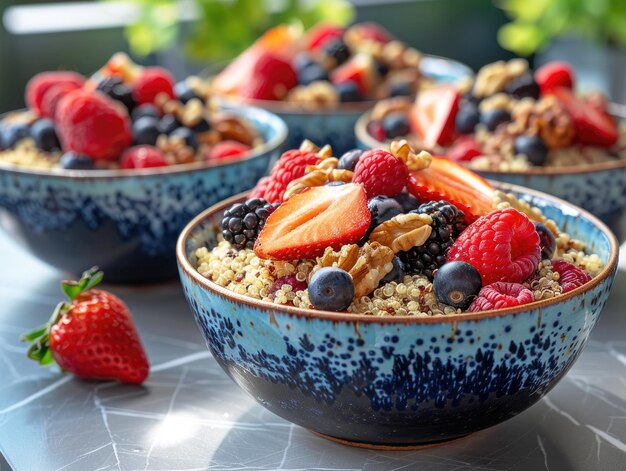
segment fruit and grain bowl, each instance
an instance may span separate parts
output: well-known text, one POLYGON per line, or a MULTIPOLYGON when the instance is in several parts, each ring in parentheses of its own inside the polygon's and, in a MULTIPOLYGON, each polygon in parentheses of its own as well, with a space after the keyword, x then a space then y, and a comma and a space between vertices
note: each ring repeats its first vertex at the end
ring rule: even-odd
POLYGON ((471 87, 457 88, 448 86, 436 87, 422 94, 414 101, 397 99, 381 102, 370 112, 361 117, 355 129, 359 145, 364 148, 378 147, 382 142, 404 136, 415 150, 424 149, 450 158, 467 166, 487 178, 525 186, 558 196, 607 220, 609 215, 623 210, 625 205, 626 179, 626 114, 623 106, 609 103, 598 93, 576 94, 574 74, 567 64, 559 62, 549 63, 532 72, 525 60, 515 59, 508 62, 498 62, 482 67, 471 87))
POLYGON ((233 197, 204 211, 185 227, 177 243, 177 257, 183 289, 208 346, 223 370, 263 406, 287 420, 341 443, 385 449, 425 446, 452 440, 501 422, 525 410, 547 393, 566 373, 582 351, 608 297, 616 271, 618 245, 611 231, 593 215, 553 196, 513 185, 489 183, 473 172, 446 159, 411 152, 406 141, 396 141, 390 150, 353 151, 336 159, 328 147, 319 150, 309 144, 283 154, 268 177, 260 181, 252 192, 233 197))
POLYGON ((0 116, 0 224, 14 239, 27 247, 37 258, 67 272, 80 273, 84 267, 96 264, 107 271, 107 280, 113 282, 146 282, 176 277, 174 249, 178 233, 192 217, 207 206, 252 187, 278 157, 287 132, 284 122, 273 114, 258 108, 216 106, 200 80, 190 78, 175 85, 169 72, 157 67, 138 67, 123 55, 116 55, 99 71, 88 79, 74 72, 56 72, 42 73, 32 78, 26 89, 27 109, 0 116))
POLYGON ((331 145, 339 153, 355 146, 353 128, 359 116, 382 98, 397 96, 415 96, 422 89, 437 83, 452 83, 473 76, 471 69, 459 62, 441 57, 426 55, 396 39, 379 25, 371 23, 359 23, 346 28, 321 23, 305 34, 291 26, 282 25, 269 30, 244 52, 210 79, 213 90, 227 102, 244 103, 272 111, 285 120, 289 129, 287 148, 295 148, 306 138, 331 145))

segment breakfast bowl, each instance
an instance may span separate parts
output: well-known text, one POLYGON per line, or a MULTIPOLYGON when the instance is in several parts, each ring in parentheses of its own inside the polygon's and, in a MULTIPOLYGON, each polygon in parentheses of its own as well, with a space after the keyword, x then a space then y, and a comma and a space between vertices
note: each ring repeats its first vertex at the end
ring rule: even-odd
POLYGON ((263 140, 245 156, 151 168, 113 169, 97 169, 29 168, 4 162, 0 163, 0 225, 13 238, 39 259, 66 272, 79 273, 89 266, 97 265, 107 272, 107 281, 122 283, 150 282, 168 279, 177 276, 174 249, 177 236, 186 223, 202 209, 227 197, 253 187, 256 181, 265 174, 272 160, 276 159, 287 134, 286 126, 280 118, 264 110, 250 107, 226 108, 228 112, 246 119, 263 140))
MULTIPOLYGON (((537 84, 545 74, 542 68, 531 74, 524 60, 509 61, 527 70, 508 83, 519 84, 517 90, 502 91, 477 99, 473 94, 485 70, 490 71, 496 64, 490 64, 479 71, 473 90, 454 90, 450 87, 430 91, 440 107, 440 118, 429 122, 427 116, 428 100, 422 95, 422 101, 380 103, 360 117, 354 129, 359 148, 377 148, 384 140, 398 138, 399 135, 386 136, 382 122, 396 120, 396 129, 417 149, 426 149, 439 155, 445 155, 489 179, 520 185, 558 196, 607 220, 609 215, 622 211, 626 202, 623 196, 626 190, 626 113, 623 105, 606 102, 599 94, 580 96, 573 93, 570 86, 545 90, 537 84)), ((547 68, 566 70, 566 64, 550 63, 547 68)))
POLYGON ((381 449, 403 449, 443 443, 503 422, 530 407, 555 386, 580 355, 609 295, 617 267, 618 245, 610 230, 592 214, 556 197, 513 185, 494 183, 496 189, 512 193, 520 200, 533 205, 583 243, 602 261, 603 268, 587 283, 557 297, 503 309, 429 316, 377 316, 299 308, 255 299, 235 293, 202 276, 197 269, 197 249, 217 245, 223 213, 234 203, 245 201, 246 194, 233 197, 204 211, 186 226, 178 240, 176 253, 183 290, 210 351, 229 377, 266 409, 297 425, 344 444, 381 449))

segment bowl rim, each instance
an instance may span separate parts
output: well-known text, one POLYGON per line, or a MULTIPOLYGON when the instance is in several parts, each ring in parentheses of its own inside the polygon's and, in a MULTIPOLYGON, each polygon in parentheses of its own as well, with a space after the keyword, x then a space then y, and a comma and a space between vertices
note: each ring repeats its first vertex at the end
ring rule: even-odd
POLYGON ((271 126, 275 130, 275 134, 271 139, 252 149, 247 156, 240 158, 235 157, 221 160, 217 162, 205 162, 201 161, 184 164, 142 169, 113 169, 91 170, 70 170, 59 168, 46 169, 25 167, 0 161, 0 172, 5 172, 13 174, 34 175, 65 179, 103 179, 132 177, 137 178, 175 174, 182 174, 225 167, 258 159, 263 157, 268 153, 281 148, 288 136, 288 127, 281 117, 270 111, 254 106, 222 104, 223 109, 236 114, 244 118, 257 117, 269 122, 271 126))
MULTIPOLYGON (((232 105, 247 105, 259 107, 281 115, 290 116, 309 116, 350 115, 361 114, 374 106, 380 100, 371 100, 359 102, 351 102, 341 103, 337 106, 326 108, 315 109, 299 108, 294 105, 284 101, 278 100, 263 100, 239 98, 234 95, 216 95, 217 100, 221 103, 232 105)), ((464 75, 461 77, 472 77, 476 74, 468 65, 458 60, 437 55, 429 54, 422 54, 422 60, 437 62, 444 62, 453 64, 454 66, 464 70, 464 75)))
POLYGON ((214 294, 233 302, 242 304, 265 312, 271 315, 277 312, 300 317, 338 322, 401 324, 419 324, 456 323, 460 321, 478 321, 484 319, 520 314, 529 311, 538 310, 541 315, 541 309, 566 301, 592 289, 611 276, 617 265, 619 254, 619 245, 613 232, 601 221, 589 212, 557 197, 535 190, 516 185, 499 182, 493 182, 497 190, 518 192, 548 201, 556 205, 563 206, 584 216, 608 238, 610 248, 609 259, 598 275, 589 282, 555 298, 540 300, 527 304, 504 309, 483 311, 476 313, 456 313, 443 316, 376 316, 309 309, 287 306, 256 299, 239 294, 222 287, 202 276, 192 265, 186 255, 186 244, 194 230, 214 214, 245 198, 250 192, 244 192, 226 199, 204 210, 187 224, 179 236, 176 246, 176 257, 180 270, 194 282, 214 294))
MULTIPOLYGON (((497 178, 502 175, 515 176, 558 176, 600 172, 610 170, 620 169, 626 167, 626 158, 622 158, 612 161, 581 165, 577 165, 562 167, 530 168, 526 170, 507 171, 481 170, 472 169, 473 171, 490 177, 497 178)), ((381 142, 377 140, 367 132, 367 124, 370 120, 371 113, 371 109, 365 111, 359 118, 355 125, 354 132, 357 140, 370 148, 375 148, 388 146, 386 142, 381 142)), ((615 103, 610 103, 609 106, 612 115, 622 120, 626 120, 626 105, 622 105, 615 103)))

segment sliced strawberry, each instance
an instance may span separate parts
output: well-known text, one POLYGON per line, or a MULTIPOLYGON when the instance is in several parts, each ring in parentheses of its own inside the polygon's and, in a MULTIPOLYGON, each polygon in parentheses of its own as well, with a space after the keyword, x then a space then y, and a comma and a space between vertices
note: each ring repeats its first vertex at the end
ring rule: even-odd
POLYGON ((444 85, 425 90, 420 92, 410 112, 410 122, 412 129, 420 138, 427 148, 431 148, 437 145, 446 145, 450 143, 454 137, 455 131, 454 121, 458 109, 460 96, 458 90, 453 85, 444 85))
POLYGON ((383 44, 385 44, 392 39, 392 35, 379 25, 375 23, 369 22, 365 22, 354 25, 350 29, 351 33, 357 35, 359 39, 364 40, 374 41, 383 44))
POLYGON ((250 99, 269 100, 279 100, 283 98, 289 90, 297 85, 297 76, 290 63, 282 59, 278 55, 271 53, 264 53, 257 61, 251 71, 251 74, 246 81, 238 90, 239 96, 250 99))
POLYGON ((546 94, 550 93, 557 87, 563 87, 573 89, 574 83, 574 75, 570 66, 564 62, 555 61, 546 64, 538 68, 535 72, 535 80, 539 86, 541 93, 546 94))
POLYGON ((372 56, 368 54, 360 53, 355 55, 346 62, 331 73, 331 83, 336 84, 353 81, 358 85, 359 93, 363 96, 368 96, 374 85, 376 77, 375 72, 375 65, 372 56))
POLYGON ((579 143, 588 145, 609 146, 616 144, 618 137, 618 129, 616 121, 607 113, 600 110, 595 106, 574 95, 572 91, 563 87, 558 87, 551 91, 551 92, 558 100, 573 120, 576 131, 576 138, 579 143))
POLYGON ((342 38, 345 30, 341 27, 336 25, 325 23, 320 23, 311 29, 308 33, 305 39, 305 46, 308 51, 316 51, 322 48, 328 41, 342 38))
POLYGON ((467 162, 482 154, 482 150, 476 141, 472 136, 463 136, 455 141, 453 145, 449 147, 446 153, 448 158, 456 162, 467 162))
POLYGON ((82 88, 82 86, 74 82, 61 82, 52 86, 46 90, 43 96, 40 107, 40 115, 54 120, 57 107, 63 97, 73 91, 82 88))
POLYGON ((255 244, 254 253, 262 259, 289 260, 312 258, 322 255, 327 246, 338 250, 342 245, 355 243, 363 237, 371 223, 371 215, 367 206, 367 197, 362 186, 350 183, 345 185, 316 187, 295 195, 281 205, 269 216, 255 244))
POLYGON ((76 72, 66 71, 55 71, 53 72, 44 72, 37 74, 30 79, 26 85, 25 98, 26 104, 34 111, 43 116, 42 111, 42 102, 47 91, 54 86, 68 83, 74 85, 78 88, 82 87, 85 81, 84 77, 76 72))
POLYGON ((492 204, 493 188, 485 179, 468 169, 444 157, 433 157, 430 167, 422 170, 410 172, 407 188, 410 193, 417 197, 420 201, 445 200, 455 205, 465 213, 465 220, 470 223, 493 210, 492 204))

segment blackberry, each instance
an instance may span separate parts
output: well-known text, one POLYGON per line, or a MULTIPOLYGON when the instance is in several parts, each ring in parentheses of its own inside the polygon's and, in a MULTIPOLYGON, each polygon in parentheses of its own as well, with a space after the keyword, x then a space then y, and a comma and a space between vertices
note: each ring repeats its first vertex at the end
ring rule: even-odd
POLYGON ((428 240, 422 245, 405 252, 399 252, 400 258, 405 265, 407 273, 423 275, 432 281, 434 271, 445 263, 445 255, 465 226, 463 212, 453 205, 445 201, 433 201, 421 205, 410 213, 425 214, 432 216, 432 231, 428 240))
POLYGON ((224 214, 221 222, 222 234, 225 240, 231 243, 234 248, 238 250, 247 249, 252 249, 260 231, 264 226, 266 221, 269 216, 278 206, 278 204, 271 204, 260 198, 253 198, 242 203, 238 203, 230 207, 224 214))

